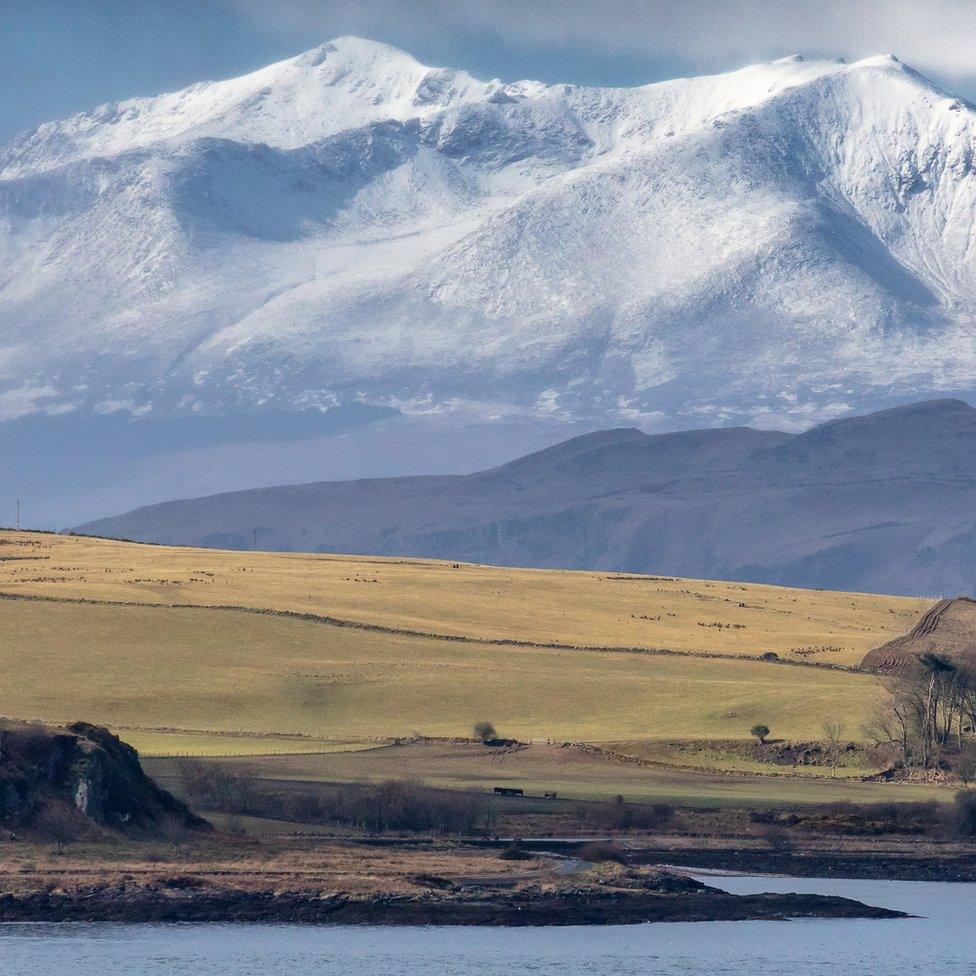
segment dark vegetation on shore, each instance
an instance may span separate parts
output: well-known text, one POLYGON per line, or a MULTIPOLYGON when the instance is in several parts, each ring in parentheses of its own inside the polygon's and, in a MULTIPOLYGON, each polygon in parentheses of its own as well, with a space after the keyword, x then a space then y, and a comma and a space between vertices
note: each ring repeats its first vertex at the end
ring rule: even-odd
MULTIPOLYGON (((246 767, 205 760, 182 758, 174 761, 179 791, 194 807, 233 816, 254 816, 367 834, 390 832, 424 832, 447 835, 490 836, 505 828, 506 819, 497 799, 489 794, 431 788, 414 779, 391 779, 375 784, 323 784, 275 783, 262 780, 246 767)), ((619 795, 603 801, 574 803, 569 816, 583 829, 607 831, 664 829, 674 819, 675 809, 670 803, 645 804, 629 802, 619 795)))

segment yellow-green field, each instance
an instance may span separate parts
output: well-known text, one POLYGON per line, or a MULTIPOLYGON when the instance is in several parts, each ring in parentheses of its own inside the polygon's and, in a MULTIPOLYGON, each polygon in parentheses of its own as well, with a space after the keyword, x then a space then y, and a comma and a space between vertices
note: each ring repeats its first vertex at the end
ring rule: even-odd
MULTIPOLYGON (((478 719, 492 720, 502 734, 524 738, 595 741, 648 738, 747 738, 750 727, 761 720, 783 738, 816 738, 825 719, 840 715, 850 720, 867 713, 879 692, 874 678, 839 671, 746 661, 612 652, 575 651, 457 643, 379 633, 235 611, 0 601, 0 678, 4 714, 61 722, 80 718, 126 729, 125 737, 139 743, 139 730, 152 731, 151 752, 201 752, 200 732, 244 732, 261 737, 279 733, 343 740, 423 734, 441 736, 467 735, 478 719)), ((209 747, 226 755, 236 744, 224 736, 209 747)), ((301 740, 290 750, 278 739, 268 751, 308 751, 301 740)), ((256 751, 241 737, 242 753, 256 751)))
MULTIPOLYGON (((786 665, 757 659, 771 650, 787 661, 855 665, 868 649, 908 630, 928 604, 915 599, 628 575, 508 569, 432 561, 181 549, 32 533, 0 532, 0 715, 62 722, 80 719, 108 725, 146 754, 262 757, 286 770, 296 763, 382 763, 385 750, 369 748, 394 737, 469 735, 474 722, 489 719, 502 735, 521 739, 605 743, 748 738, 751 725, 764 722, 778 739, 816 740, 827 720, 841 720, 853 738, 882 693, 873 677, 844 670, 786 665)), ((605 791, 728 799, 720 752, 711 778, 689 771, 625 767, 594 758, 560 776, 525 771, 524 777, 582 795, 605 791)), ((809 798, 840 789, 864 795, 899 789, 878 784, 799 782, 788 789, 809 798)), ((744 794, 782 795, 786 778, 758 776, 744 794)), ((410 772, 452 786, 465 780, 463 768, 450 774, 433 768, 410 772)), ((743 798, 741 776, 732 791, 743 798)))
POLYGON ((300 554, 259 553, 151 546, 49 534, 0 532, 0 592, 127 602, 246 607, 321 615, 399 630, 474 638, 613 647, 641 647, 755 656, 770 650, 790 659, 856 665, 867 650, 908 630, 930 602, 917 599, 794 589, 759 585, 585 572, 513 569, 434 561, 300 554))
POLYGON ((201 757, 236 757, 321 754, 336 752, 360 752, 385 745, 387 740, 346 740, 294 735, 274 735, 176 730, 115 726, 113 730, 144 757, 161 756, 201 757))

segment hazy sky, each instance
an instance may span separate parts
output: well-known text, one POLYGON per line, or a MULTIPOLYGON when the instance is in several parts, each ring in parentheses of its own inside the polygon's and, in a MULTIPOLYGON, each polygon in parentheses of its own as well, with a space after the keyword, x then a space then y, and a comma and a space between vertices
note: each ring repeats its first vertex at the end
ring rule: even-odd
POLYGON ((481 77, 524 78, 607 85, 635 84, 684 74, 718 70, 795 53, 850 57, 891 52, 960 94, 976 97, 976 0, 684 0, 680 2, 605 0, 313 0, 0 0, 0 142, 23 129, 111 100, 176 89, 199 80, 233 76, 292 55, 341 34, 359 34, 401 46, 428 63, 462 67, 481 77))

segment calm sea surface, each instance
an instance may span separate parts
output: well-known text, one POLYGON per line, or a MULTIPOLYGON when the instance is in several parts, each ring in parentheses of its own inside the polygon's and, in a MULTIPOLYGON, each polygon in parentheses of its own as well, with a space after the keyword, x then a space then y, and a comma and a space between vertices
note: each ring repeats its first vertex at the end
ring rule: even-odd
POLYGON ((0 925, 0 976, 310 976, 509 976, 513 974, 611 976, 662 976, 780 974, 787 976, 887 976, 976 974, 976 885, 740 877, 707 879, 733 892, 806 891, 840 894, 925 916, 911 920, 677 923, 625 926, 528 929, 317 927, 238 925, 152 925, 66 924, 0 925))

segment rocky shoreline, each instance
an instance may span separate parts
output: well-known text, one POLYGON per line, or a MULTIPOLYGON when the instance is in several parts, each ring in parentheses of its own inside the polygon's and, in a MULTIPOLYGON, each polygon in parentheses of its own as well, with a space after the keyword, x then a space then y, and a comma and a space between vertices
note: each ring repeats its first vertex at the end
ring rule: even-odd
POLYGON ((842 852, 801 851, 783 852, 710 848, 678 849, 652 848, 631 852, 630 859, 633 864, 665 864, 690 869, 753 875, 766 874, 810 878, 833 878, 867 880, 976 883, 976 853, 941 855, 928 853, 916 855, 889 852, 867 853, 862 851, 842 852))
POLYGON ((110 885, 87 885, 71 891, 53 890, 0 894, 0 922, 253 922, 329 924, 536 926, 631 924, 668 921, 783 920, 797 918, 856 918, 889 919, 906 917, 903 913, 869 906, 847 898, 812 894, 779 894, 733 895, 690 879, 660 872, 649 883, 652 890, 586 885, 558 891, 534 890, 427 891, 416 894, 388 894, 352 895, 341 893, 232 889, 212 886, 206 879, 186 878, 148 885, 123 882, 110 885))

